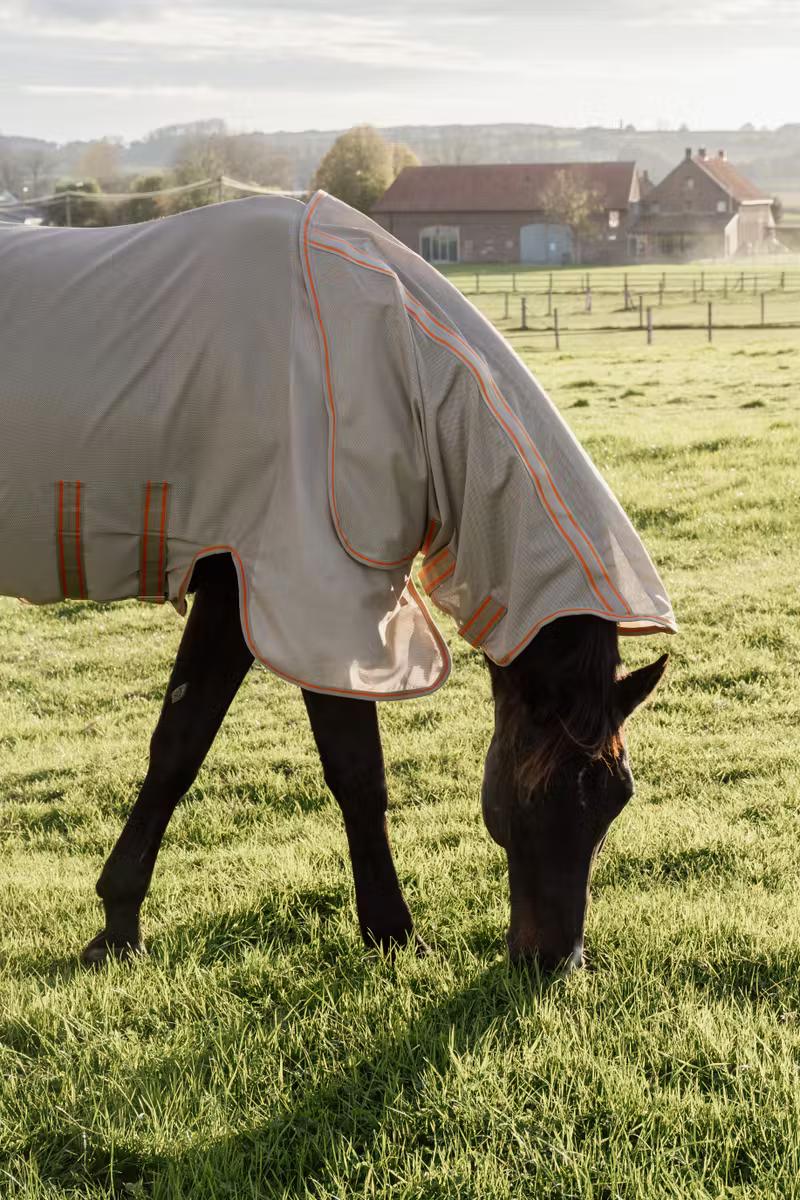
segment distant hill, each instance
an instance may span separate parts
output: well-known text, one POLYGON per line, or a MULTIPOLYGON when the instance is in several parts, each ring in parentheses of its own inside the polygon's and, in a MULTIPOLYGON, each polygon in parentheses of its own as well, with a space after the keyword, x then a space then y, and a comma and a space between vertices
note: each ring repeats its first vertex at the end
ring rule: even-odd
MULTIPOLYGON (((635 160, 641 170, 647 170, 656 183, 682 158, 685 147, 706 148, 712 154, 723 147, 732 161, 759 186, 771 193, 800 198, 800 123, 792 123, 775 130, 757 130, 750 125, 738 130, 714 130, 640 131, 631 126, 615 129, 591 127, 581 129, 532 124, 503 124, 388 127, 381 131, 392 140, 406 142, 424 164, 599 160, 635 160)), ((150 168, 169 167, 184 139, 226 131, 224 121, 214 120, 162 127, 123 148, 122 159, 125 169, 135 174, 150 168)), ((316 167, 341 130, 259 133, 268 148, 285 155, 292 164, 294 188, 301 189, 309 187, 316 167)), ((36 139, 0 135, 0 158, 4 149, 51 151, 60 171, 67 172, 86 147, 85 141, 60 146, 36 139)))

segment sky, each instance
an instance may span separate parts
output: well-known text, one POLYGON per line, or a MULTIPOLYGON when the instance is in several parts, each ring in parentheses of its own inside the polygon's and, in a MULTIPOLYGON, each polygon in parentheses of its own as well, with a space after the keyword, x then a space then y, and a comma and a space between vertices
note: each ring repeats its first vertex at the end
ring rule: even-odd
POLYGON ((631 123, 640 128, 736 129, 746 122, 770 128, 800 120, 800 0, 570 0, 490 2, 486 0, 397 0, 389 6, 370 0, 299 0, 271 3, 258 0, 0 0, 0 131, 62 141, 109 136, 132 140, 161 125, 218 117, 241 130, 337 129, 368 121, 376 125, 519 122, 585 126, 631 123))

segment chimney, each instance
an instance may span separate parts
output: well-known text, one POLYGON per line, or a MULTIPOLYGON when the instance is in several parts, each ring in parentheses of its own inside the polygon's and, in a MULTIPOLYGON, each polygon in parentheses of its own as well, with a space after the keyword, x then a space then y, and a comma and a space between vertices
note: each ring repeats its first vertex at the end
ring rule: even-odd
POLYGON ((718 158, 723 161, 727 161, 727 155, 725 149, 718 149, 718 158))
POLYGON ((707 161, 707 152, 706 148, 701 147, 698 151, 699 158, 703 161, 707 161))
POLYGON ((688 146, 685 150, 685 159, 689 161, 692 157, 692 148, 688 146))

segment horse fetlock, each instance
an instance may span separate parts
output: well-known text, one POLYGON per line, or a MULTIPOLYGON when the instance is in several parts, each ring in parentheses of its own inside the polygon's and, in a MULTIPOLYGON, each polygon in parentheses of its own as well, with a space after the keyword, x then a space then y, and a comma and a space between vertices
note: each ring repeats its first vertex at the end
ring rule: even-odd
POLYGON ((133 940, 122 940, 109 936, 108 930, 104 929, 89 942, 82 951, 81 960, 84 965, 92 967, 99 967, 112 960, 125 961, 132 960, 147 954, 146 948, 137 935, 133 940))

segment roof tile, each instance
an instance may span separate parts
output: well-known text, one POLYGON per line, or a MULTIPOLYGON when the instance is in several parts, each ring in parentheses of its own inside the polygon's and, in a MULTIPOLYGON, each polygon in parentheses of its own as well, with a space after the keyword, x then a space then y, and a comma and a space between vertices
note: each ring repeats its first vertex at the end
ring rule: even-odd
POLYGON ((573 173, 606 196, 606 208, 622 210, 628 207, 637 182, 634 162, 618 162, 455 165, 406 167, 372 209, 372 213, 441 212, 488 212, 535 211, 541 208, 539 197, 558 170, 573 173))

